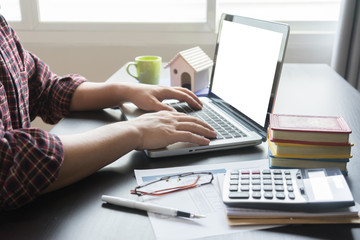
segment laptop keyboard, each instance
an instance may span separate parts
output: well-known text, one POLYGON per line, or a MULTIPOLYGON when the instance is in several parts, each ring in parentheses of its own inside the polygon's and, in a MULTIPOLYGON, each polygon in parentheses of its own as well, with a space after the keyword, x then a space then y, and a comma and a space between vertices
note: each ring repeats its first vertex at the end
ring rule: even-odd
POLYGON ((197 110, 192 108, 186 103, 174 103, 170 105, 174 108, 179 112, 185 113, 191 116, 196 117, 200 119, 208 124, 213 127, 217 134, 216 139, 226 139, 246 137, 246 134, 232 124, 219 114, 217 113, 209 107, 204 104, 202 110, 197 110))

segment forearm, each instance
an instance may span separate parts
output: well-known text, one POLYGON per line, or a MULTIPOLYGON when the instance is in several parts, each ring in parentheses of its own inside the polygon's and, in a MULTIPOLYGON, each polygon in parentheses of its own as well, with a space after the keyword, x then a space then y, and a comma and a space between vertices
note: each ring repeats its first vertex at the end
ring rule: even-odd
POLYGON ((191 106, 198 109, 201 109, 201 102, 195 95, 195 94, 188 90, 183 88, 175 88, 153 85, 126 83, 96 83, 86 82, 79 85, 72 97, 70 108, 71 111, 96 110, 116 106, 128 101, 132 102, 140 108, 147 111, 174 110, 170 107, 162 103, 163 100, 168 99, 175 99, 186 102, 191 106))
POLYGON ((104 108, 117 106, 123 102, 128 100, 128 95, 132 92, 134 87, 133 84, 123 83, 100 83, 84 82, 75 91, 71 101, 70 110, 73 111, 98 110, 104 108))
POLYGON ((120 122, 108 125, 81 134, 60 136, 61 142, 62 140, 65 156, 57 180, 47 188, 45 192, 53 191, 82 179, 90 175, 105 166, 113 162, 130 151, 136 148, 140 141, 138 130, 125 122, 120 122))
POLYGON ((90 175, 99 169, 111 163, 130 151, 135 149, 139 150, 148 149, 156 149, 164 147, 177 142, 188 142, 201 145, 207 145, 211 142, 208 138, 212 138, 216 137, 216 133, 209 126, 198 119, 181 113, 166 111, 162 111, 157 113, 145 114, 138 118, 124 122, 118 122, 111 124, 80 134, 64 136, 60 136, 64 151, 64 159, 57 179, 46 191, 51 191, 70 184, 90 175))

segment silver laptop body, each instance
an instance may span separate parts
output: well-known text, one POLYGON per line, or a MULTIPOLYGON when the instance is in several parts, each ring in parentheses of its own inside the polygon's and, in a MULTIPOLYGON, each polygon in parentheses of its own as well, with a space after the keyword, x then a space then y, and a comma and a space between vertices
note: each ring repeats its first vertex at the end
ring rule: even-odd
MULTIPOLYGON (((218 127, 228 131, 217 132, 218 138, 212 140, 208 146, 200 146, 189 143, 176 143, 161 149, 144 151, 148 156, 154 158, 189 154, 259 145, 266 140, 266 134, 269 122, 269 114, 272 113, 278 86, 289 33, 289 26, 285 24, 266 21, 227 14, 223 14, 220 21, 219 30, 214 57, 214 63, 212 71, 209 92, 206 97, 199 97, 204 105, 202 112, 206 109, 205 118, 201 117, 204 121, 211 120, 210 125, 218 127), (206 117, 214 112, 218 115, 219 119, 213 115, 206 117), (224 123, 232 125, 225 128, 224 123)), ((132 104, 127 103, 122 106, 122 113, 128 120, 145 113, 132 104)), ((184 103, 174 103, 176 109, 196 116, 197 112, 188 113, 191 109, 184 103)))

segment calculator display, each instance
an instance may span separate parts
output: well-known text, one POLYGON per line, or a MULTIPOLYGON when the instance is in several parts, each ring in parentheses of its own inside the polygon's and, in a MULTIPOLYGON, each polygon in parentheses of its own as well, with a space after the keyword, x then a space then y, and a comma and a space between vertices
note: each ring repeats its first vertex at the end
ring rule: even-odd
POLYGON ((310 185, 314 194, 315 201, 316 200, 329 200, 327 201, 334 199, 334 197, 330 188, 330 186, 328 182, 331 178, 332 177, 327 177, 324 171, 325 170, 319 170, 315 169, 313 170, 309 169, 307 172, 308 174, 310 185))

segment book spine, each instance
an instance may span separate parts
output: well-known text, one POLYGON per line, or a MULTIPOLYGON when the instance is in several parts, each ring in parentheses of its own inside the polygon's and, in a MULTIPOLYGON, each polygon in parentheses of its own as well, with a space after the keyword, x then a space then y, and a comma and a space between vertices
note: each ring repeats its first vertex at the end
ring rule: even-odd
POLYGON ((321 161, 330 162, 349 162, 349 158, 286 158, 274 156, 269 149, 269 152, 268 157, 271 158, 276 159, 283 160, 285 161, 289 159, 292 160, 305 161, 316 161, 323 162, 321 161))
POLYGON ((346 155, 322 155, 318 154, 314 155, 293 154, 278 154, 275 150, 270 142, 268 140, 268 145, 273 155, 274 156, 280 158, 295 158, 314 159, 318 159, 323 158, 321 159, 327 158, 332 159, 351 158, 353 157, 350 155, 344 154, 346 155))
POLYGON ((302 144, 315 145, 319 145, 338 146, 347 146, 352 144, 347 140, 347 142, 335 142, 317 141, 310 141, 300 140, 288 139, 284 139, 274 138, 272 134, 271 133, 272 131, 270 127, 268 130, 268 139, 273 142, 286 143, 302 144))

